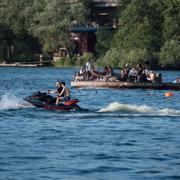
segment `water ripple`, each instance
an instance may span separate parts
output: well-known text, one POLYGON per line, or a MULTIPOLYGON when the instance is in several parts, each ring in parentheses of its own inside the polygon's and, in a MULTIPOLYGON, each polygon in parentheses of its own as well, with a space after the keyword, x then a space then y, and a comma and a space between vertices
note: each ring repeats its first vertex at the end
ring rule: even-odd
MULTIPOLYGON (((36 108, 25 102, 24 98, 35 91, 41 90, 54 89, 54 83, 58 78, 67 82, 68 87, 76 69, 32 68, 0 68, 0 135, 1 139, 0 144, 0 179, 11 179, 15 180, 24 179, 30 180, 31 179, 45 180, 54 179, 84 179, 88 180, 97 179, 135 179, 140 180, 149 179, 180 179, 180 147, 179 143, 180 135, 180 108, 179 110, 180 95, 178 91, 173 91, 174 96, 170 98, 165 98, 163 94, 167 91, 148 90, 136 89, 138 90, 100 89, 71 89, 72 95, 80 100, 79 106, 90 110, 87 112, 70 112, 50 111, 36 108)), ((173 79, 179 75, 179 71, 165 72, 173 79)))

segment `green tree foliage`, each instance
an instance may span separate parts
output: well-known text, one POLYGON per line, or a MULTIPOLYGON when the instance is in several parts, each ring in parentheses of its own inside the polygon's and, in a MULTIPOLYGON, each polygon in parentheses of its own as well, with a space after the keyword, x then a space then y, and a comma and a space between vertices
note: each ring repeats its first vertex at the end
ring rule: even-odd
POLYGON ((0 22, 2 25, 2 29, 1 33, 2 37, 3 47, 6 51, 6 55, 5 56, 3 51, 3 54, 4 58, 13 60, 13 56, 19 56, 16 54, 21 53, 32 53, 37 52, 40 48, 40 46, 38 40, 31 35, 28 31, 29 26, 28 15, 30 18, 30 15, 28 11, 28 8, 32 7, 33 0, 32 1, 26 0, 12 0, 14 1, 6 0, 0 0, 0 22))
POLYGON ((162 48, 161 47, 160 59, 159 63, 162 67, 166 68, 170 68, 172 67, 176 69, 179 69, 180 67, 180 44, 179 42, 174 40, 169 40, 171 41, 166 41, 166 42, 162 48))
MULTIPOLYGON (((179 62, 180 26, 180 0, 123 0, 120 5, 117 14, 112 13, 114 18, 119 20, 114 34, 106 30, 98 29, 97 34, 96 55, 99 57, 98 64, 108 64, 117 67, 117 66, 121 67, 128 61, 135 63, 141 60, 148 60, 153 65, 158 65, 166 67, 180 68, 179 62)), ((0 59, 6 59, 14 53, 15 59, 18 59, 18 55, 22 55, 19 59, 24 59, 28 54, 28 57, 32 53, 38 53, 42 50, 46 52, 54 52, 60 47, 65 47, 69 48, 73 46, 70 37, 69 31, 72 25, 85 25, 95 17, 93 13, 94 8, 93 1, 87 0, 80 0, 76 3, 71 3, 67 0, 0 0, 0 59)))
POLYGON ((75 65, 75 63, 74 59, 68 57, 65 57, 61 58, 55 62, 53 63, 55 67, 70 67, 75 65))
POLYGON ((99 28, 96 33, 96 40, 97 38, 96 46, 96 50, 97 56, 101 57, 102 56, 107 52, 110 46, 111 41, 113 36, 113 33, 111 29, 99 28))
POLYGON ((70 3, 66 0, 12 0, 0 0, 0 24, 6 28, 5 33, 0 32, 2 40, 0 44, 1 50, 3 45, 4 40, 7 48, 6 49, 14 48, 16 52, 21 53, 33 53, 34 51, 39 52, 41 48, 47 52, 53 52, 60 47, 65 46, 67 47, 70 43, 70 36, 69 29, 75 20, 79 25, 85 24, 85 19, 87 12, 84 3, 80 2, 76 3, 70 3))
POLYGON ((31 7, 33 1, 25 0, 12 0, 14 1, 8 0, 0 0, 0 22, 4 23, 7 26, 16 34, 20 34, 26 31, 27 30, 27 26, 25 16, 25 10, 27 7, 31 7))
POLYGON ((122 5, 119 9, 119 20, 117 30, 113 37, 111 44, 110 50, 108 50, 103 59, 103 63, 113 64, 115 66, 123 67, 124 64, 129 61, 132 63, 136 63, 141 60, 148 61, 153 65, 157 66, 158 64, 162 66, 175 67, 179 66, 178 59, 179 57, 178 52, 179 44, 180 20, 180 2, 177 0, 166 0, 162 1, 156 0, 151 0, 147 1, 137 0, 132 1, 123 1, 122 5))
POLYGON ((180 1, 178 0, 164 0, 163 2, 164 8, 162 12, 164 18, 163 25, 163 31, 164 41, 169 40, 171 39, 180 41, 180 1))
POLYGON ((170 68, 172 67, 178 69, 180 69, 180 2, 175 0, 165 0, 163 6, 164 4, 164 9, 162 13, 164 18, 163 27, 163 35, 164 43, 161 49, 160 54, 160 59, 159 64, 164 67, 166 68, 170 68))
POLYGON ((69 31, 73 21, 77 21, 79 25, 80 24, 81 24, 85 21, 84 17, 85 12, 84 5, 81 3, 74 4, 70 4, 65 0, 59 0, 47 1, 49 0, 42 1, 45 3, 39 3, 39 0, 34 0, 34 6, 38 9, 34 9, 33 18, 32 24, 29 30, 33 33, 33 35, 39 38, 41 43, 42 43, 44 51, 54 51, 60 47, 66 47, 69 43, 70 35, 69 31))
MULTIPOLYGON (((160 48, 159 41, 156 39, 157 35, 153 30, 154 26, 158 23, 155 22, 160 20, 158 19, 155 20, 151 18, 154 13, 159 14, 159 11, 155 12, 155 9, 153 9, 153 5, 148 1, 135 0, 133 1, 127 5, 123 12, 121 12, 119 20, 118 29, 114 36, 111 46, 115 49, 118 54, 119 59, 117 64, 122 67, 125 62, 129 61, 135 63, 143 59, 145 60, 149 60, 154 57, 153 56, 154 52, 155 52, 160 48), (152 45, 155 44, 155 46, 152 45)), ((112 59, 109 61, 114 61, 112 56, 112 59)))

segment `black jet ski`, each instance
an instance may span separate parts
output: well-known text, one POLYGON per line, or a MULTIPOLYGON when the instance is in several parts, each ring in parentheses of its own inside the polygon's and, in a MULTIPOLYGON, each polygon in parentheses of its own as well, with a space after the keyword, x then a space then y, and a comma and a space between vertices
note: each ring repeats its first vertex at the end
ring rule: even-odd
POLYGON ((60 110, 64 111, 77 110, 85 110, 83 109, 78 105, 76 104, 80 101, 76 99, 75 99, 67 101, 64 102, 57 105, 55 104, 56 100, 56 98, 46 93, 38 91, 39 92, 36 92, 29 96, 25 98, 26 101, 39 108, 43 108, 49 110, 60 110))

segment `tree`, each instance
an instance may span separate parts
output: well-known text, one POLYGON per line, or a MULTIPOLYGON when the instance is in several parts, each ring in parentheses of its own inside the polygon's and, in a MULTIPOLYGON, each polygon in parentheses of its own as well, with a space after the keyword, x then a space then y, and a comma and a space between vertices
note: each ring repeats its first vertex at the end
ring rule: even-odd
POLYGON ((30 25, 27 17, 30 17, 29 9, 32 7, 33 1, 34 0, 28 1, 30 0, 16 0, 12 1, 8 0, 4 1, 0 0, 0 22, 2 26, 1 33, 3 41, 3 45, 7 52, 6 54, 6 58, 9 62, 13 60, 13 57, 14 53, 33 53, 39 50, 39 43, 36 38, 34 38, 30 33, 29 35, 28 29, 30 25))
POLYGON ((162 48, 161 47, 160 59, 159 63, 162 67, 167 68, 171 68, 180 69, 180 44, 179 42, 174 40, 169 40, 171 41, 166 41, 166 42, 162 48))
POLYGON ((132 63, 136 63, 141 60, 148 61, 153 65, 158 65, 158 55, 162 46, 164 40, 163 39, 162 31, 163 27, 163 17, 162 13, 163 7, 163 1, 153 0, 147 1, 137 0, 132 1, 125 1, 123 5, 119 10, 119 20, 116 33, 114 35, 113 39, 111 43, 111 49, 117 49, 116 52, 119 53, 119 66, 121 66, 128 61, 131 61, 132 63))
POLYGON ((164 4, 164 10, 163 8, 162 14, 164 19, 163 26, 163 36, 165 40, 169 40, 171 39, 180 41, 180 20, 179 22, 180 16, 180 2, 177 0, 165 0, 163 6, 164 4))
POLYGON ((101 57, 102 56, 107 52, 110 46, 111 41, 113 36, 113 31, 110 29, 101 28, 101 29, 99 28, 96 33, 96 40, 97 38, 96 46, 96 50, 97 56, 101 57))
POLYGON ((130 61, 134 62, 135 59, 137 61, 142 60, 142 56, 145 60, 149 59, 148 60, 152 58, 154 49, 155 48, 151 45, 153 44, 154 36, 152 26, 152 22, 151 18, 152 10, 151 4, 147 1, 135 0, 128 4, 123 12, 120 13, 119 23, 118 25, 118 29, 114 36, 111 46, 112 48, 116 48, 119 53, 119 57, 123 58, 125 59, 119 59, 119 60, 118 64, 122 66, 122 63, 119 62, 121 61, 130 61), (136 55, 135 50, 137 50, 137 52, 141 52, 141 53, 137 53, 136 55), (139 58, 137 55, 139 54, 139 58), (123 56, 120 55, 123 54, 123 56), (142 55, 143 52, 143 56, 142 55))
POLYGON ((81 24, 85 21, 84 16, 86 12, 82 3, 73 4, 69 3, 68 4, 66 0, 55 0, 51 1, 45 0, 43 5, 36 0, 34 2, 33 8, 34 7, 32 26, 28 29, 32 32, 34 36, 38 37, 43 47, 44 52, 45 51, 54 51, 60 47, 67 47, 70 42, 69 40, 70 38, 70 31, 69 31, 73 21, 75 20, 79 23, 77 24, 81 24))
POLYGON ((172 67, 173 68, 180 69, 180 25, 180 20, 179 22, 180 16, 180 3, 177 2, 179 1, 173 0, 165 0, 163 6, 164 4, 164 8, 162 12, 164 18, 163 27, 163 35, 164 43, 161 49, 160 54, 160 59, 159 64, 164 67, 167 68, 168 66, 168 68, 172 67))

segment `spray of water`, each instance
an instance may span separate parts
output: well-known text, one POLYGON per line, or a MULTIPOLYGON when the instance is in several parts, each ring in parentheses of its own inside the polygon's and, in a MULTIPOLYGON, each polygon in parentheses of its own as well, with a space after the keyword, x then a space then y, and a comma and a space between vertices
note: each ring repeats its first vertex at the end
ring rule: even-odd
POLYGON ((25 108, 30 107, 30 105, 22 100, 17 98, 17 97, 11 94, 7 93, 5 94, 0 97, 0 109, 14 109, 25 108))
POLYGON ((172 109, 164 108, 166 109, 156 109, 149 106, 143 105, 138 106, 140 105, 121 104, 123 103, 113 102, 115 103, 111 103, 106 107, 100 109, 99 112, 118 112, 135 113, 149 114, 156 115, 163 115, 176 116, 180 116, 180 110, 172 109))

